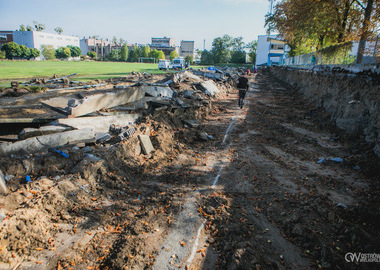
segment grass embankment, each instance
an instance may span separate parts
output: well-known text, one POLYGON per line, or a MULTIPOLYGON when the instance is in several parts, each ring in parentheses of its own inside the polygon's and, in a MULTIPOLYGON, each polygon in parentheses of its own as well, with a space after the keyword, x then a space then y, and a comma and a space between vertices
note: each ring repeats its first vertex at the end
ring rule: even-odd
POLYGON ((158 68, 158 64, 136 63, 114 62, 106 62, 84 61, 77 62, 61 61, 0 61, 0 87, 5 87, 10 86, 10 81, 25 80, 36 77, 50 77, 56 74, 60 76, 68 75, 73 73, 77 73, 76 77, 72 77, 73 80, 86 81, 98 79, 103 80, 115 77, 119 77, 128 75, 133 71, 137 72, 158 73, 165 73, 165 71, 160 71, 158 68))

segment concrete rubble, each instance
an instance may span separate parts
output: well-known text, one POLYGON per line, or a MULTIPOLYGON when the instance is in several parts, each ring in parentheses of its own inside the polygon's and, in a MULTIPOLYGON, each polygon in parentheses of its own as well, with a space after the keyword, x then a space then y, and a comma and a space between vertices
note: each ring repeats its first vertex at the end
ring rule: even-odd
MULTIPOLYGON (((8 115, 4 118, 0 118, 0 125, 11 125, 17 128, 21 126, 18 134, 5 134, 1 137, 10 141, 0 142, 0 155, 35 153, 57 147, 63 147, 68 144, 80 145, 82 147, 95 143, 100 144, 128 140, 135 134, 140 135, 143 153, 150 153, 153 148, 147 143, 148 139, 136 128, 149 115, 158 116, 164 113, 180 110, 180 114, 186 114, 186 110, 196 110, 200 108, 210 106, 210 100, 218 94, 220 90, 214 81, 219 81, 227 75, 223 72, 218 72, 188 70, 172 74, 160 80, 154 80, 154 75, 134 73, 130 77, 109 79, 110 88, 106 82, 96 81, 97 85, 105 85, 103 89, 87 91, 86 86, 94 85, 70 81, 72 74, 60 77, 54 76, 50 79, 34 79, 27 83, 14 85, 15 88, 24 85, 38 85, 46 87, 45 95, 29 97, 31 103, 30 108, 43 105, 46 116, 40 115, 26 119, 24 115, 16 117, 11 113, 18 114, 20 108, 28 108, 28 104, 12 106, 12 104, 6 104, 8 115), (73 89, 69 91, 61 91, 64 85, 71 85, 73 89), (118 133, 111 127, 121 127, 118 133), (204 78, 212 78, 213 80, 203 80, 204 78)), ((183 119, 176 122, 191 128, 199 128, 200 124, 195 120, 183 119)), ((14 104, 20 104, 20 99, 16 99, 14 104)))

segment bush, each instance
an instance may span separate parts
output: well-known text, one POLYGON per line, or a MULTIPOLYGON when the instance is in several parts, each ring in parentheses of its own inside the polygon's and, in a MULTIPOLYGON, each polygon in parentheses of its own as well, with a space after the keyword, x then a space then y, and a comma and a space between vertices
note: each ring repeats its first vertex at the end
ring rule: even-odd
POLYGON ((56 58, 55 55, 55 50, 53 46, 51 45, 42 45, 42 52, 41 52, 44 58, 44 59, 48 60, 52 60, 56 58))
POLYGON ((70 48, 66 47, 62 47, 58 48, 55 52, 55 56, 59 59, 66 59, 70 57, 71 55, 71 53, 70 48))
POLYGON ((72 46, 70 45, 66 47, 70 49, 71 57, 77 57, 81 56, 81 52, 82 53, 80 48, 76 46, 72 46))
POLYGON ((112 50, 111 51, 107 56, 107 59, 111 61, 119 61, 121 59, 120 54, 120 50, 116 49, 112 50))
POLYGON ((188 63, 190 63, 190 65, 193 65, 193 56, 191 55, 189 55, 185 57, 185 61, 188 63))
POLYGON ((30 56, 31 58, 35 58, 40 56, 40 52, 39 50, 35 48, 31 48, 30 51, 30 56))
POLYGON ((40 86, 29 86, 29 91, 34 93, 39 92, 41 92, 43 89, 42 90, 40 86))
POLYGON ((31 52, 29 48, 24 45, 20 45, 21 52, 20 56, 21 58, 25 58, 29 59, 31 54, 31 52))
POLYGON ((21 57, 22 51, 20 47, 17 43, 13 42, 8 42, 10 43, 5 43, 1 48, 1 50, 5 52, 5 55, 7 59, 13 59, 17 57, 21 57))
POLYGON ((90 57, 92 58, 90 59, 93 59, 97 57, 97 56, 96 52, 92 51, 91 51, 86 54, 90 57))

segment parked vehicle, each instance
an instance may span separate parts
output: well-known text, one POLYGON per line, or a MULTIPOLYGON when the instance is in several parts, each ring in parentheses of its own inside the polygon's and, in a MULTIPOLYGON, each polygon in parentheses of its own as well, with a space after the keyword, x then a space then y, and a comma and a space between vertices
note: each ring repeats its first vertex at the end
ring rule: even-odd
POLYGON ((173 69, 184 69, 186 68, 186 64, 184 58, 182 57, 178 57, 180 58, 175 58, 173 61, 173 69))
POLYGON ((171 64, 169 60, 161 59, 160 59, 158 64, 158 68, 161 70, 167 70, 171 68, 171 64))

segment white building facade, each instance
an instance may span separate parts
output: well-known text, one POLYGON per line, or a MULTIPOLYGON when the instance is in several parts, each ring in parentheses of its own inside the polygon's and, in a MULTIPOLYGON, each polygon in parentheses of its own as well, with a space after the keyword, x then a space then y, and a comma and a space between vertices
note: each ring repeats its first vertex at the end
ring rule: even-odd
POLYGON ((43 45, 52 45, 56 49, 70 45, 79 47, 80 45, 79 38, 73 36, 61 35, 43 32, 35 31, 13 31, 13 41, 20 45, 24 45, 30 48, 36 48, 41 51, 43 45))
POLYGON ((286 57, 289 50, 289 48, 282 39, 277 36, 279 35, 259 35, 258 38, 256 61, 255 65, 257 66, 268 65, 266 66, 274 65, 278 65, 282 63, 286 57))

